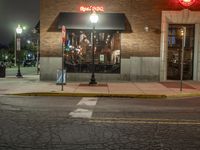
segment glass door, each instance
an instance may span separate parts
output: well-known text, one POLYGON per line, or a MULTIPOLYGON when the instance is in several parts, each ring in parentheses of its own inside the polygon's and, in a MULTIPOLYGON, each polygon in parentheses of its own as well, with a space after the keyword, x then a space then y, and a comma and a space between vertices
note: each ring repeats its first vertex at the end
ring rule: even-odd
POLYGON ((187 25, 171 24, 169 25, 168 34, 168 44, 167 69, 167 79, 170 80, 179 80, 180 78, 180 68, 181 58, 182 40, 181 31, 183 26, 186 27, 186 41, 184 51, 184 56, 183 65, 184 63, 183 70, 183 79, 186 80, 192 80, 193 78, 193 64, 194 44, 194 33, 195 25, 187 25))

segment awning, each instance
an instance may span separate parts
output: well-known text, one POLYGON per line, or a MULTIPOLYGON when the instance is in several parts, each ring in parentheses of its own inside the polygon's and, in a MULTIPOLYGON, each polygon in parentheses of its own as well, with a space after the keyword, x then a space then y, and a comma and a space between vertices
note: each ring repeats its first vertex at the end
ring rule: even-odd
MULTIPOLYGON (((92 28, 92 24, 89 19, 90 13, 83 13, 65 12, 61 12, 56 18, 54 22, 50 27, 49 30, 54 29, 57 25, 57 29, 61 29, 62 25, 66 26, 66 29, 69 30, 91 30, 92 28)), ((99 19, 95 27, 96 30, 110 30, 123 31, 126 29, 125 24, 127 19, 123 13, 98 13, 99 19)))

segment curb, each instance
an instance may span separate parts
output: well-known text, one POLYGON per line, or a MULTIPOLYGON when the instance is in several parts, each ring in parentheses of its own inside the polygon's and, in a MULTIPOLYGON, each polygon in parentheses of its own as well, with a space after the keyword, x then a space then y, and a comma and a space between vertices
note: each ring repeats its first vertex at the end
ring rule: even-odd
POLYGON ((50 96, 67 97, 108 97, 131 98, 141 98, 148 99, 146 98, 153 99, 178 99, 185 98, 200 97, 200 93, 186 93, 171 95, 157 94, 119 94, 101 93, 68 93, 50 92, 32 92, 28 93, 18 93, 4 94, 7 95, 24 96, 50 96))
POLYGON ((196 97, 200 97, 200 93, 183 93, 183 94, 169 95, 166 97, 170 99, 175 98, 185 98, 196 97))
POLYGON ((161 95, 145 94, 115 94, 99 93, 61 93, 45 92, 34 92, 36 93, 32 92, 34 93, 23 93, 9 94, 6 95, 26 96, 53 96, 70 97, 111 97, 128 98, 149 98, 154 99, 152 98, 157 99, 164 99, 168 97, 165 95, 161 95))

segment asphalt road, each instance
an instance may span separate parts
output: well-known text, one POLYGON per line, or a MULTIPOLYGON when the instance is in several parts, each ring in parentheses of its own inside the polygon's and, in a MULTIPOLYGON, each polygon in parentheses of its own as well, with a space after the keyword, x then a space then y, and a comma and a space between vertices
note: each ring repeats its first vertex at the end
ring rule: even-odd
POLYGON ((169 100, 154 100, 140 99, 106 98, 50 97, 28 97, 6 96, 0 96, 0 149, 5 150, 34 150, 73 150, 91 150, 95 149, 104 150, 185 150, 200 150, 200 98, 169 100))

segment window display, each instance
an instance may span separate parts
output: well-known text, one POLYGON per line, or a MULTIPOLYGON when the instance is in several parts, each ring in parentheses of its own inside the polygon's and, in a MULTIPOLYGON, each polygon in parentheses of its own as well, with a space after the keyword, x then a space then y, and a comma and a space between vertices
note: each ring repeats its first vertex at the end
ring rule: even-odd
MULTIPOLYGON (((84 73, 91 72, 92 66, 92 45, 91 40, 92 42, 91 32, 87 31, 71 31, 67 33, 64 56, 64 61, 65 69, 69 72, 80 72, 84 73)), ((95 40, 94 56, 95 68, 95 72, 100 73, 120 73, 120 33, 110 32, 96 32, 94 42, 95 40)))

